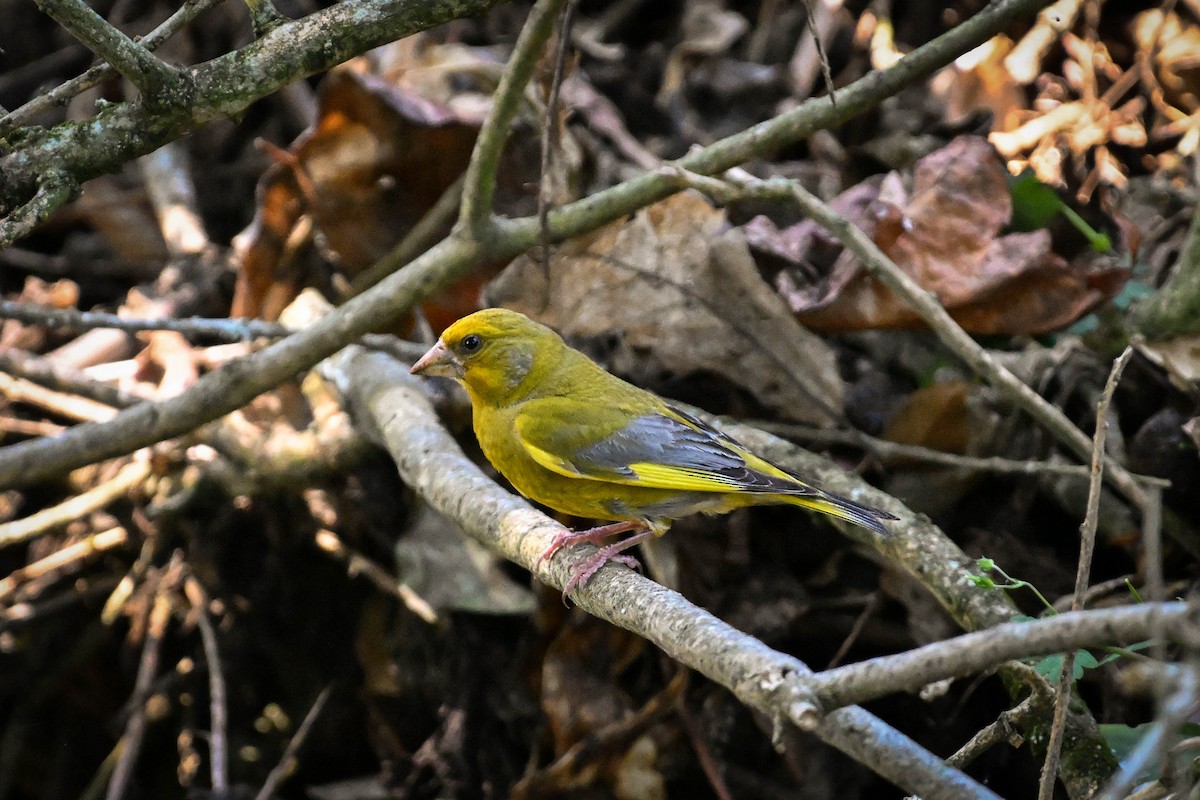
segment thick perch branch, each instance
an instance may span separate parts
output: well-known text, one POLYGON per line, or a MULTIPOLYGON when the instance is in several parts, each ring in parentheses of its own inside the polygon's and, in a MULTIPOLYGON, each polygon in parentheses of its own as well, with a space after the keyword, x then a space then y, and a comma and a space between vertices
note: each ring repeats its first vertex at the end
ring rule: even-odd
MULTIPOLYGON (((625 568, 609 565, 571 598, 587 612, 647 638, 675 659, 731 690, 740 700, 778 720, 787 720, 813 730, 819 737, 902 787, 928 798, 992 798, 996 796, 859 707, 846 707, 820 718, 802 682, 812 672, 799 660, 775 651, 687 602, 682 596, 625 568)), ((436 509, 452 518, 479 541, 530 570, 543 582, 561 588, 569 577, 566 558, 539 564, 540 557, 561 526, 492 482, 464 454, 442 426, 424 393, 401 365, 383 355, 351 346, 329 361, 324 371, 348 400, 360 425, 373 430, 385 443, 403 479, 436 509)))

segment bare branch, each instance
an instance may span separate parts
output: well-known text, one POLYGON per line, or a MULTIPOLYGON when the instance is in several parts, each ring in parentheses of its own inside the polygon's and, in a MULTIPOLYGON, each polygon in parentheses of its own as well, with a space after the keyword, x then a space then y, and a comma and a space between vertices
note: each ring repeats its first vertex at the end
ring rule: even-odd
MULTIPOLYGON (((420 3, 384 2, 380 0, 345 0, 295 21, 279 25, 246 47, 180 71, 187 79, 188 91, 157 98, 146 97, 104 108, 93 119, 59 124, 50 132, 31 128, 20 140, 20 146, 0 158, 0 212, 24 204, 33 195, 43 175, 59 171, 77 183, 117 170, 128 161, 150 152, 208 122, 238 114, 254 102, 303 77, 326 70, 372 48, 456 18, 476 15, 500 0, 426 0, 420 3)), ((8 243, 0 234, 0 247, 8 243)))
MULTIPOLYGON (((63 172, 52 171, 35 180, 37 187, 34 196, 0 221, 0 249, 4 249, 13 242, 29 234, 56 210, 70 201, 78 191, 78 183, 63 172)), ((3 175, 3 159, 0 159, 0 175, 3 175)), ((0 197, 0 209, 2 209, 2 197, 0 197)))
POLYGON ((150 473, 149 460, 138 458, 126 465, 112 478, 55 506, 44 509, 26 518, 0 524, 0 548, 26 541, 63 526, 128 494, 130 490, 146 479, 150 473))
POLYGON ((1034 621, 1005 623, 979 632, 966 634, 894 655, 880 657, 814 674, 807 682, 824 709, 865 702, 899 691, 914 691, 932 682, 988 671, 1008 661, 1089 647, 1126 644, 1144 640, 1158 631, 1173 639, 1185 638, 1184 629, 1192 623, 1187 605, 1183 601, 1087 611, 1074 611, 1034 621))
POLYGON ((276 789, 294 768, 299 751, 315 723, 320 716, 327 701, 332 692, 332 686, 328 685, 321 691, 288 744, 278 764, 272 769, 262 787, 255 796, 255 800, 270 800, 274 795, 276 789))
POLYGON ((525 23, 494 95, 492 109, 478 135, 467 170, 460 212, 460 225, 477 238, 485 236, 485 228, 491 214, 500 155, 530 78, 565 0, 537 0, 525 23))
MULTIPOLYGON (((1091 474, 1085 518, 1081 526, 1081 541, 1072 606, 1074 612, 1082 609, 1089 580, 1098 520, 1101 488, 1106 461, 1105 446, 1109 421, 1108 411, 1120 377, 1133 353, 1132 347, 1126 347, 1122 354, 1115 360, 1096 408, 1096 430, 1093 438, 1091 458, 1091 474)), ((1064 733, 1068 705, 1073 694, 1075 649, 1066 647, 1057 684, 1057 693, 1049 741, 1039 784, 1039 800, 1051 800, 1064 733)))
POLYGON ((226 686, 214 627, 209 617, 208 598, 204 588, 194 576, 189 575, 185 580, 184 587, 185 593, 197 613, 196 620, 201 633, 203 651, 208 668, 210 693, 210 764, 211 786, 214 795, 222 796, 228 793, 228 765, 226 686))
POLYGON ((101 56, 118 72, 148 96, 177 91, 182 80, 176 70, 155 57, 142 45, 134 41, 109 23, 81 0, 35 0, 40 9, 52 18, 93 52, 101 56))
POLYGON ((230 342, 247 341, 259 338, 282 338, 291 332, 282 324, 254 319, 232 318, 221 319, 201 318, 171 318, 145 319, 131 318, 104 312, 88 312, 71 309, 52 308, 33 304, 10 301, 0 301, 0 318, 14 319, 27 324, 76 330, 88 330, 98 328, 110 328, 133 333, 149 331, 171 331, 190 336, 207 337, 230 342))

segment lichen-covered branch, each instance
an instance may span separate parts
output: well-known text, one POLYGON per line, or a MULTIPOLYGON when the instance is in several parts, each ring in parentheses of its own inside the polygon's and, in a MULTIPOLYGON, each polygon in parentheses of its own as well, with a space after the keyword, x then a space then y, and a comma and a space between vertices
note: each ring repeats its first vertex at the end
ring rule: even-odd
MULTIPOLYGON (((17 126, 25 123, 36 115, 65 102, 81 92, 115 76, 117 72, 109 63, 101 63, 90 68, 82 74, 36 96, 20 107, 0 116, 0 136, 17 126)), ((146 50, 153 51, 200 14, 224 0, 186 0, 179 9, 139 41, 146 50)))
POLYGON ((60 171, 78 183, 119 169, 122 165, 210 121, 242 112, 251 104, 291 82, 335 66, 374 47, 457 18, 478 14, 497 4, 498 0, 346 0, 292 22, 278 25, 248 46, 198 65, 181 67, 173 89, 103 108, 91 119, 60 124, 51 129, 21 129, 11 151, 0 157, 0 214, 21 206, 33 196, 41 175, 60 171))

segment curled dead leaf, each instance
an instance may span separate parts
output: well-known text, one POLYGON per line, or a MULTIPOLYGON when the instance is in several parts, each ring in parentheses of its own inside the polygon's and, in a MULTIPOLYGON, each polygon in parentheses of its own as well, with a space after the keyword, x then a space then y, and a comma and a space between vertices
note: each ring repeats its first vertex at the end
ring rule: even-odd
MULTIPOLYGON (((866 232, 899 267, 937 297, 961 326, 976 334, 1034 334, 1050 332, 1066 326, 1118 291, 1128 274, 1124 269, 1069 263, 1054 252, 1048 231, 1000 234, 1011 214, 1011 201, 1002 169, 989 143, 977 137, 961 137, 917 163, 910 195, 899 192, 895 176, 855 186, 833 201, 833 208, 866 232)), ((747 237, 757 251, 786 265, 776 279, 778 288, 805 327, 827 331, 919 327, 922 323, 912 310, 866 272, 860 263, 809 220, 780 231, 761 216, 747 225, 747 237), (810 277, 815 271, 826 275, 818 282, 810 277)))

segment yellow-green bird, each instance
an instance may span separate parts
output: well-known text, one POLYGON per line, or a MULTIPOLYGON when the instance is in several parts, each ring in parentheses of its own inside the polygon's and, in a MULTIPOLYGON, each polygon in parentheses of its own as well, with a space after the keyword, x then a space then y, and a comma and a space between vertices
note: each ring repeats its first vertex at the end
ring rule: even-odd
POLYGON ((735 440, 663 401, 657 396, 610 374, 582 353, 569 347, 556 332, 515 311, 489 308, 456 321, 411 369, 413 373, 454 377, 465 386, 473 406, 473 427, 485 456, 519 493, 541 504, 573 516, 616 522, 587 530, 560 533, 542 557, 547 559, 565 544, 586 541, 598 544, 620 533, 632 534, 575 564, 564 594, 582 585, 608 560, 618 560, 635 567, 638 562, 620 552, 648 538, 664 534, 674 519, 696 513, 719 514, 750 505, 791 504, 806 507, 888 535, 881 521, 894 516, 818 489, 750 452, 735 440))

